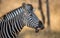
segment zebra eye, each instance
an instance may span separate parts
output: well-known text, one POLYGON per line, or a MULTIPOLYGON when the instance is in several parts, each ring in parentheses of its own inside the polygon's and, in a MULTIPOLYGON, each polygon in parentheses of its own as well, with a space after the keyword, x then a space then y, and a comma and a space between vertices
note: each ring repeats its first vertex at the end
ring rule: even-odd
POLYGON ((32 16, 32 14, 29 15, 32 16))
POLYGON ((29 16, 32 16, 31 12, 30 14, 29 12, 29 16))

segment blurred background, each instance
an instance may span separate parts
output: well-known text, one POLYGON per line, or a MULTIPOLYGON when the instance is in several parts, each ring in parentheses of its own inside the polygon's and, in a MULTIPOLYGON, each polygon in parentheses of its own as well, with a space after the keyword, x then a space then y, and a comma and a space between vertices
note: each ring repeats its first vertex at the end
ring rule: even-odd
MULTIPOLYGON (((48 30, 47 26, 48 27, 47 23, 47 19, 46 6, 46 0, 42 0, 42 5, 43 11, 45 18, 45 25, 44 23, 45 29, 44 30, 40 30, 39 33, 35 33, 34 29, 30 28, 25 26, 22 31, 18 34, 17 38, 60 38, 60 0, 49 0, 49 6, 50 10, 49 8, 50 20, 50 26, 49 27, 50 31, 46 31, 48 30)), ((42 21, 42 17, 39 9, 38 10, 39 5, 38 1, 39 3, 39 0, 0 0, 0 17, 12 10, 13 10, 21 6, 23 2, 27 3, 28 5, 28 3, 33 5, 34 9, 35 9, 34 12, 41 21, 42 21)))

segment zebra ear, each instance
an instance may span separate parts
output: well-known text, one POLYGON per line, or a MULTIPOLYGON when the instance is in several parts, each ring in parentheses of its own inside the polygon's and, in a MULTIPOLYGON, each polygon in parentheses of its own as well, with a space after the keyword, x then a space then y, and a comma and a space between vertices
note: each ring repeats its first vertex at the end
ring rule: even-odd
POLYGON ((26 3, 22 3, 22 7, 26 8, 25 7, 26 3))

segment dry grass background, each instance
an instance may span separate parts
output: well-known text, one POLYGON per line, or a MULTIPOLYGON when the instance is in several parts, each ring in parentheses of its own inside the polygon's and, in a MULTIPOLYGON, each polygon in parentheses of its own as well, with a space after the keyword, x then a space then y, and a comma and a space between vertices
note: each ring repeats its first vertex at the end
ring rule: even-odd
MULTIPOLYGON (((44 31, 47 29, 46 28, 38 33, 36 33, 35 34, 34 29, 30 28, 25 26, 18 36, 17 38, 60 38, 60 0, 49 0, 50 12, 50 19, 51 25, 50 26, 51 32, 46 33, 48 32, 44 31)), ((40 20, 41 20, 41 15, 38 9, 38 0, 0 0, 0 17, 12 10, 21 6, 22 3, 24 2, 32 4, 35 10, 36 11, 34 11, 36 15, 37 15, 40 20)), ((42 0, 43 2, 43 7, 45 18, 46 16, 46 5, 45 1, 47 0, 42 0)), ((47 27, 47 23, 46 25, 47 21, 47 18, 46 20, 45 27, 47 27)))

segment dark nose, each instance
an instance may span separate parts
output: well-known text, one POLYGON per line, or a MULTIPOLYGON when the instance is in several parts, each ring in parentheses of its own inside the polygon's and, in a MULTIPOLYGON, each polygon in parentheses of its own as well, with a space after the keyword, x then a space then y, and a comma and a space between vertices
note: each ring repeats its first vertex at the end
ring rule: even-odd
POLYGON ((44 29, 44 25, 40 20, 39 22, 39 26, 38 24, 39 28, 41 28, 42 31, 44 29))

